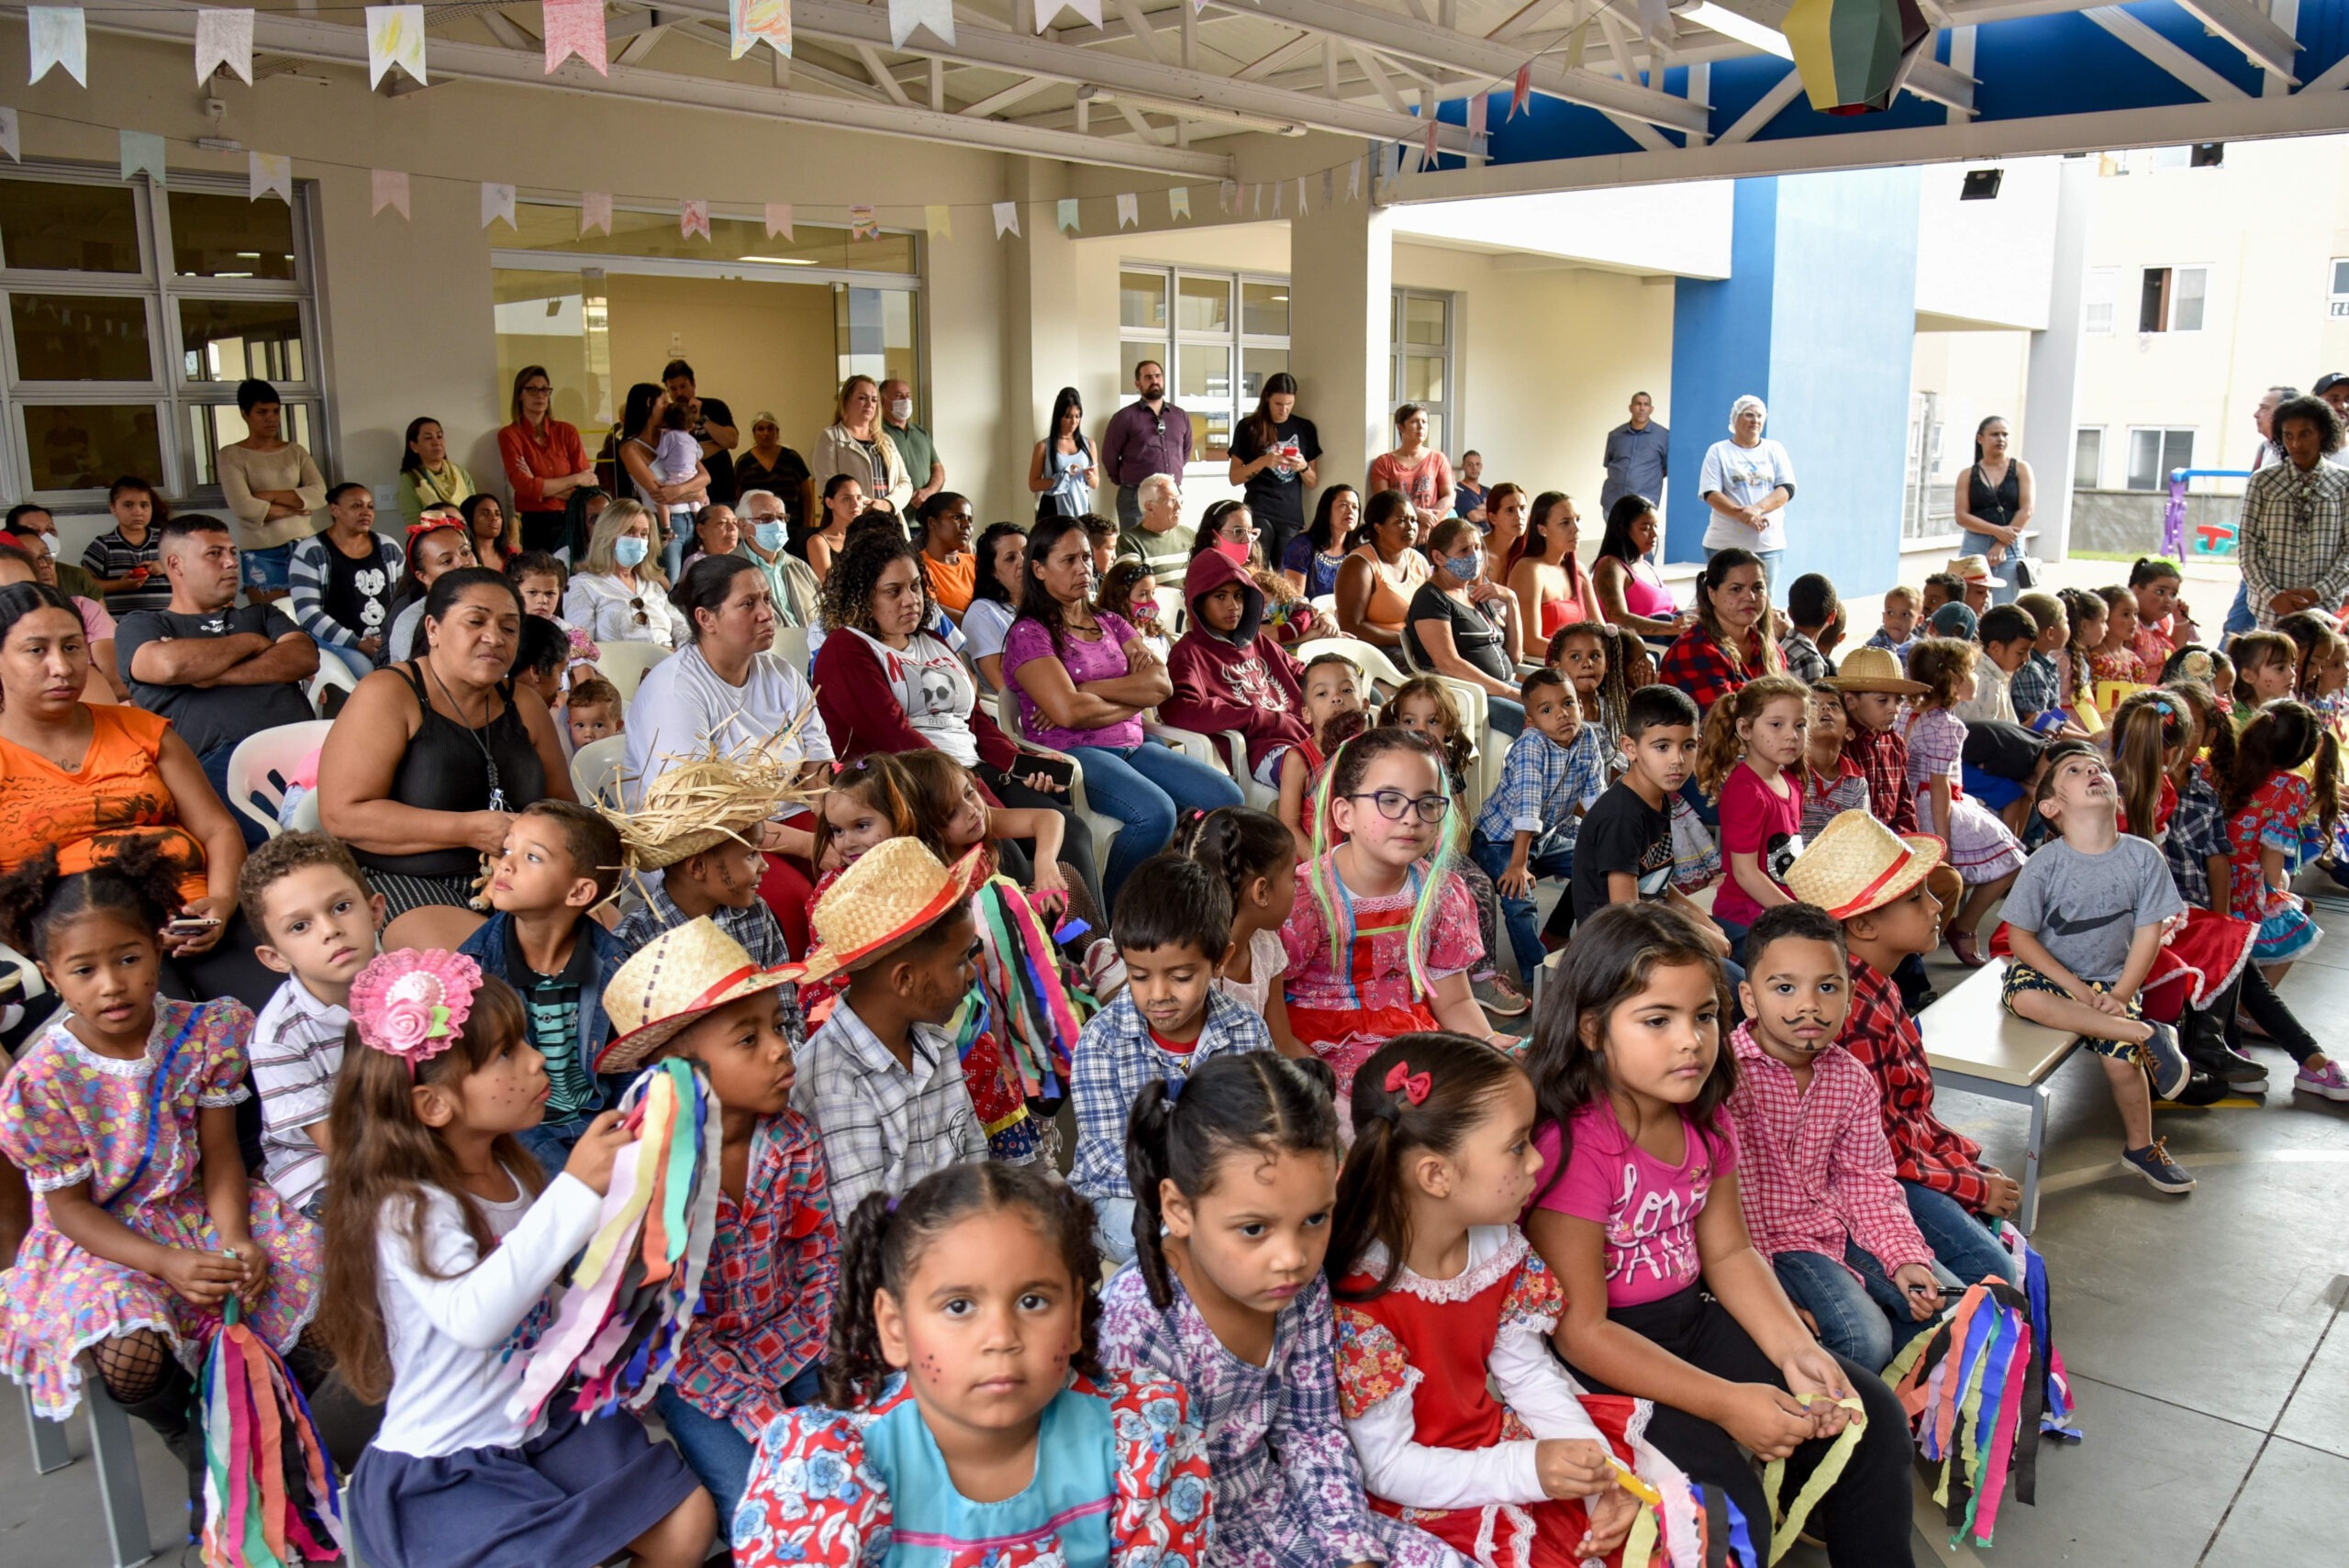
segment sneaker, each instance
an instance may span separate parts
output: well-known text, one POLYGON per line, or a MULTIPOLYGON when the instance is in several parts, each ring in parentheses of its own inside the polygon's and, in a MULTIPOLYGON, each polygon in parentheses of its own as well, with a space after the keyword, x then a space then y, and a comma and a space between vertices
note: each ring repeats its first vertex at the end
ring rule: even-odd
POLYGON ((2197 1185, 2195 1178, 2167 1156, 2165 1139, 2158 1139, 2142 1150, 2124 1150, 2122 1157, 2125 1165, 2144 1179, 2158 1191, 2174 1194, 2190 1191, 2197 1185))
POLYGON ((2152 1077, 2154 1098, 2175 1101, 2192 1075, 2191 1065, 2180 1046, 2175 1030, 2165 1024, 2155 1022, 2151 1025, 2152 1034, 2142 1047, 2144 1062, 2152 1077))
POLYGON ((2293 1084, 2294 1092, 2312 1094, 2337 1102, 2349 1102, 2349 1079, 2338 1062, 2328 1060, 2323 1068, 2311 1070, 2305 1067, 2300 1068, 2296 1074, 2293 1084))
POLYGON ((1475 982, 1472 988, 1475 998, 1486 1012, 1497 1018, 1515 1018, 1523 1016, 1531 1010, 1531 1002, 1506 975, 1497 973, 1488 978, 1475 982))

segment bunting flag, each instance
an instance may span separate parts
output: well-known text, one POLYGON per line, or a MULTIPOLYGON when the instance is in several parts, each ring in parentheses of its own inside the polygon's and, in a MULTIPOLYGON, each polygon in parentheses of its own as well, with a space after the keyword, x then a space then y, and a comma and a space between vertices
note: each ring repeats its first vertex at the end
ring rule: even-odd
POLYGON ((1488 117, 1488 96, 1481 91, 1472 95, 1468 102, 1466 126, 1473 138, 1486 135, 1488 117))
POLYGON ((763 39, 782 58, 790 59, 792 52, 792 23, 789 0, 729 0, 731 58, 740 59, 763 39))
POLYGON ((371 217, 380 215, 387 206, 395 209, 403 219, 411 219, 409 174, 404 171, 374 169, 371 171, 371 217))
POLYGON ((1101 0, 1036 0, 1034 30, 1040 35, 1046 31, 1052 19, 1064 10, 1073 11, 1098 30, 1103 27, 1101 0))
POLYGON ((12 161, 21 162, 20 128, 16 108, 0 106, 0 151, 4 151, 12 161))
POLYGON ((1170 221, 1189 220, 1191 217, 1189 192, 1187 186, 1174 186, 1167 189, 1170 221))
POLYGON ((582 192, 580 236, 584 237, 591 231, 598 231, 607 237, 611 234, 613 198, 610 193, 582 192))
POLYGON ((518 229, 516 221, 516 188, 513 184, 485 182, 481 184, 481 227, 486 230, 495 222, 502 220, 511 228, 518 229))
POLYGON ((860 204, 852 206, 848 212, 852 240, 874 240, 878 239, 879 229, 873 206, 860 204))
POLYGON ((925 226, 928 237, 932 243, 952 238, 951 207, 943 204, 930 204, 924 206, 925 226))
POLYGON ((608 77, 607 37, 603 0, 542 0, 544 73, 551 74, 573 54, 598 73, 608 77))
POLYGON ((1351 202, 1361 198, 1365 158, 1359 156, 1350 164, 1347 200, 1351 202))
POLYGON ((1001 239, 1007 232, 1017 238, 1020 235, 1018 202, 1006 201, 992 204, 991 209, 996 239, 1001 239))
POLYGON ((249 150, 249 201, 255 201, 266 195, 275 194, 290 206, 291 201, 292 175, 290 155, 249 150))
POLYGON ((364 8, 371 87, 379 86, 387 68, 396 64, 419 84, 427 84, 425 12, 422 5, 370 6, 364 8))
POLYGON ((711 238, 709 211, 707 199, 682 199, 680 210, 681 238, 689 239, 697 236, 707 241, 711 238))
POLYGON ((1238 191, 1236 183, 1230 181, 1220 181, 1218 187, 1219 209, 1230 216, 1234 210, 1238 191))
POLYGON ((1325 168, 1320 173, 1321 195, 1321 204, 1325 210, 1334 206, 1334 168, 1325 168))
POLYGON ((1116 195, 1116 213, 1118 227, 1121 228, 1138 226, 1139 217, 1139 206, 1138 194, 1126 193, 1116 195))
POLYGON ((1419 165, 1422 171, 1432 171, 1438 164, 1438 137, 1440 122, 1431 107, 1424 131, 1422 154, 1419 165))
POLYGON ((1279 219, 1283 215, 1285 185, 1278 182, 1273 183, 1273 217, 1279 219))
POLYGON ((764 226, 766 237, 773 238, 779 235, 789 242, 795 240, 795 222, 793 203, 767 203, 764 206, 764 226))
POLYGON ((1531 93, 1531 77, 1533 61, 1528 60, 1519 70, 1514 80, 1508 119, 1513 120, 1517 114, 1527 107, 1531 93))
POLYGON ((892 48, 904 51, 907 40, 917 27, 926 28, 937 40, 950 48, 954 47, 957 41, 952 0, 887 0, 892 48))
POLYGON ((1575 28, 1570 37, 1566 56, 1566 69, 1570 72, 1578 71, 1584 68, 1589 30, 1593 18, 1586 17, 1575 28))
POLYGON ((1644 38, 1651 41, 1671 42, 1674 37, 1674 29, 1668 0, 1638 0, 1639 26, 1644 38))
POLYGON ((166 184, 164 139, 159 135, 125 129, 119 132, 120 176, 126 182, 143 170, 157 185, 166 184))
POLYGON ((80 6, 29 6, 26 8, 30 67, 28 84, 38 83, 53 66, 61 66, 86 89, 87 50, 84 13, 80 6))
POLYGON ((1056 205, 1056 221, 1059 231, 1064 234, 1079 232, 1079 206, 1077 198, 1059 198, 1056 205))
POLYGON ((198 85, 207 83, 222 65, 242 79, 249 86, 252 84, 251 61, 254 12, 249 9, 205 9, 197 10, 195 40, 195 68, 198 85))
POLYGON ((1300 175, 1297 177, 1297 216, 1302 217, 1308 213, 1308 199, 1307 176, 1300 175))

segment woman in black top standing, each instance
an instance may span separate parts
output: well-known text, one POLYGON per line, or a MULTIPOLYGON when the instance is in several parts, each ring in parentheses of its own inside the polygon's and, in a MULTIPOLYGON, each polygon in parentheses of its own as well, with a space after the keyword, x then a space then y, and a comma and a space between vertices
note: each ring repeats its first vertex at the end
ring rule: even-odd
POLYGON ((2029 463, 2011 455, 2012 437, 2005 419, 1992 415, 1976 427, 1974 465, 1955 484, 1955 517, 1963 534, 1960 554, 1980 554, 1988 562, 1995 582, 1991 595, 1994 604, 2011 604, 2019 592, 2015 570, 2022 553, 2021 536, 2030 524, 2034 504, 2034 484, 2029 463))
POLYGON ((1315 464, 1321 450, 1314 423, 1295 415, 1298 384, 1287 372, 1279 372, 1266 378, 1258 407, 1236 430, 1230 446, 1229 482, 1243 487, 1250 510, 1264 539, 1266 562, 1283 563, 1288 541, 1305 528, 1305 495, 1319 483, 1315 464))

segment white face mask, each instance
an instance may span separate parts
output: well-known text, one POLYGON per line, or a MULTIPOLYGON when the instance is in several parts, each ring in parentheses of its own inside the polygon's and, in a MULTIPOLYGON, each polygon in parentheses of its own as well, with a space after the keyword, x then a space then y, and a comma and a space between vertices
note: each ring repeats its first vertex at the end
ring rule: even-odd
POLYGON ((911 399, 898 399, 891 402, 888 406, 889 417, 892 423, 902 425, 909 422, 912 406, 911 399))

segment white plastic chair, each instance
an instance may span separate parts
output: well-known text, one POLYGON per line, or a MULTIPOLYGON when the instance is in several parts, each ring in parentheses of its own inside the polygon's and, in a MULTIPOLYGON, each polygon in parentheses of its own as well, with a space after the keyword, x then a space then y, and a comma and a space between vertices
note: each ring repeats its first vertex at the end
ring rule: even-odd
POLYGON ((615 806, 620 805, 620 780, 626 748, 625 734, 602 738, 581 749, 572 760, 571 771, 575 795, 584 805, 600 803, 615 806))
POLYGON ((1145 723, 1146 733, 1173 744, 1188 756, 1208 762, 1231 776, 1241 786, 1246 805, 1276 813, 1279 797, 1278 789, 1263 784, 1254 776, 1248 761, 1246 737, 1237 729, 1212 733, 1194 731, 1155 722, 1145 723))
POLYGON ((1008 681, 1006 690, 996 696, 998 725, 1005 734, 1030 751, 1066 762, 1072 770, 1069 800, 1070 809, 1093 835, 1097 863, 1106 862, 1113 839, 1124 825, 1119 819, 1092 810, 1085 795, 1082 762, 1065 753, 1052 750, 1028 738, 1020 723, 1019 695, 1008 681))
POLYGON ((1188 606, 1185 599, 1181 583, 1169 584, 1162 583, 1156 589, 1155 596, 1160 608, 1160 620, 1170 643, 1187 628, 1188 606))
POLYGON ((812 661, 809 651, 809 635, 807 628, 778 626, 773 650, 803 676, 810 674, 812 661))
POLYGON ((347 695, 355 690, 357 680, 340 659, 322 653, 315 674, 306 685, 306 694, 314 710, 323 715, 327 692, 339 689, 347 695))
POLYGON ((655 643, 641 641, 607 641, 599 644, 596 666, 617 689, 624 706, 630 703, 644 674, 670 655, 669 651, 655 643))
POLYGON ((316 719, 271 728, 244 738, 232 751, 226 775, 229 806, 262 826, 272 838, 284 831, 276 817, 293 770, 321 749, 333 721, 316 719))

